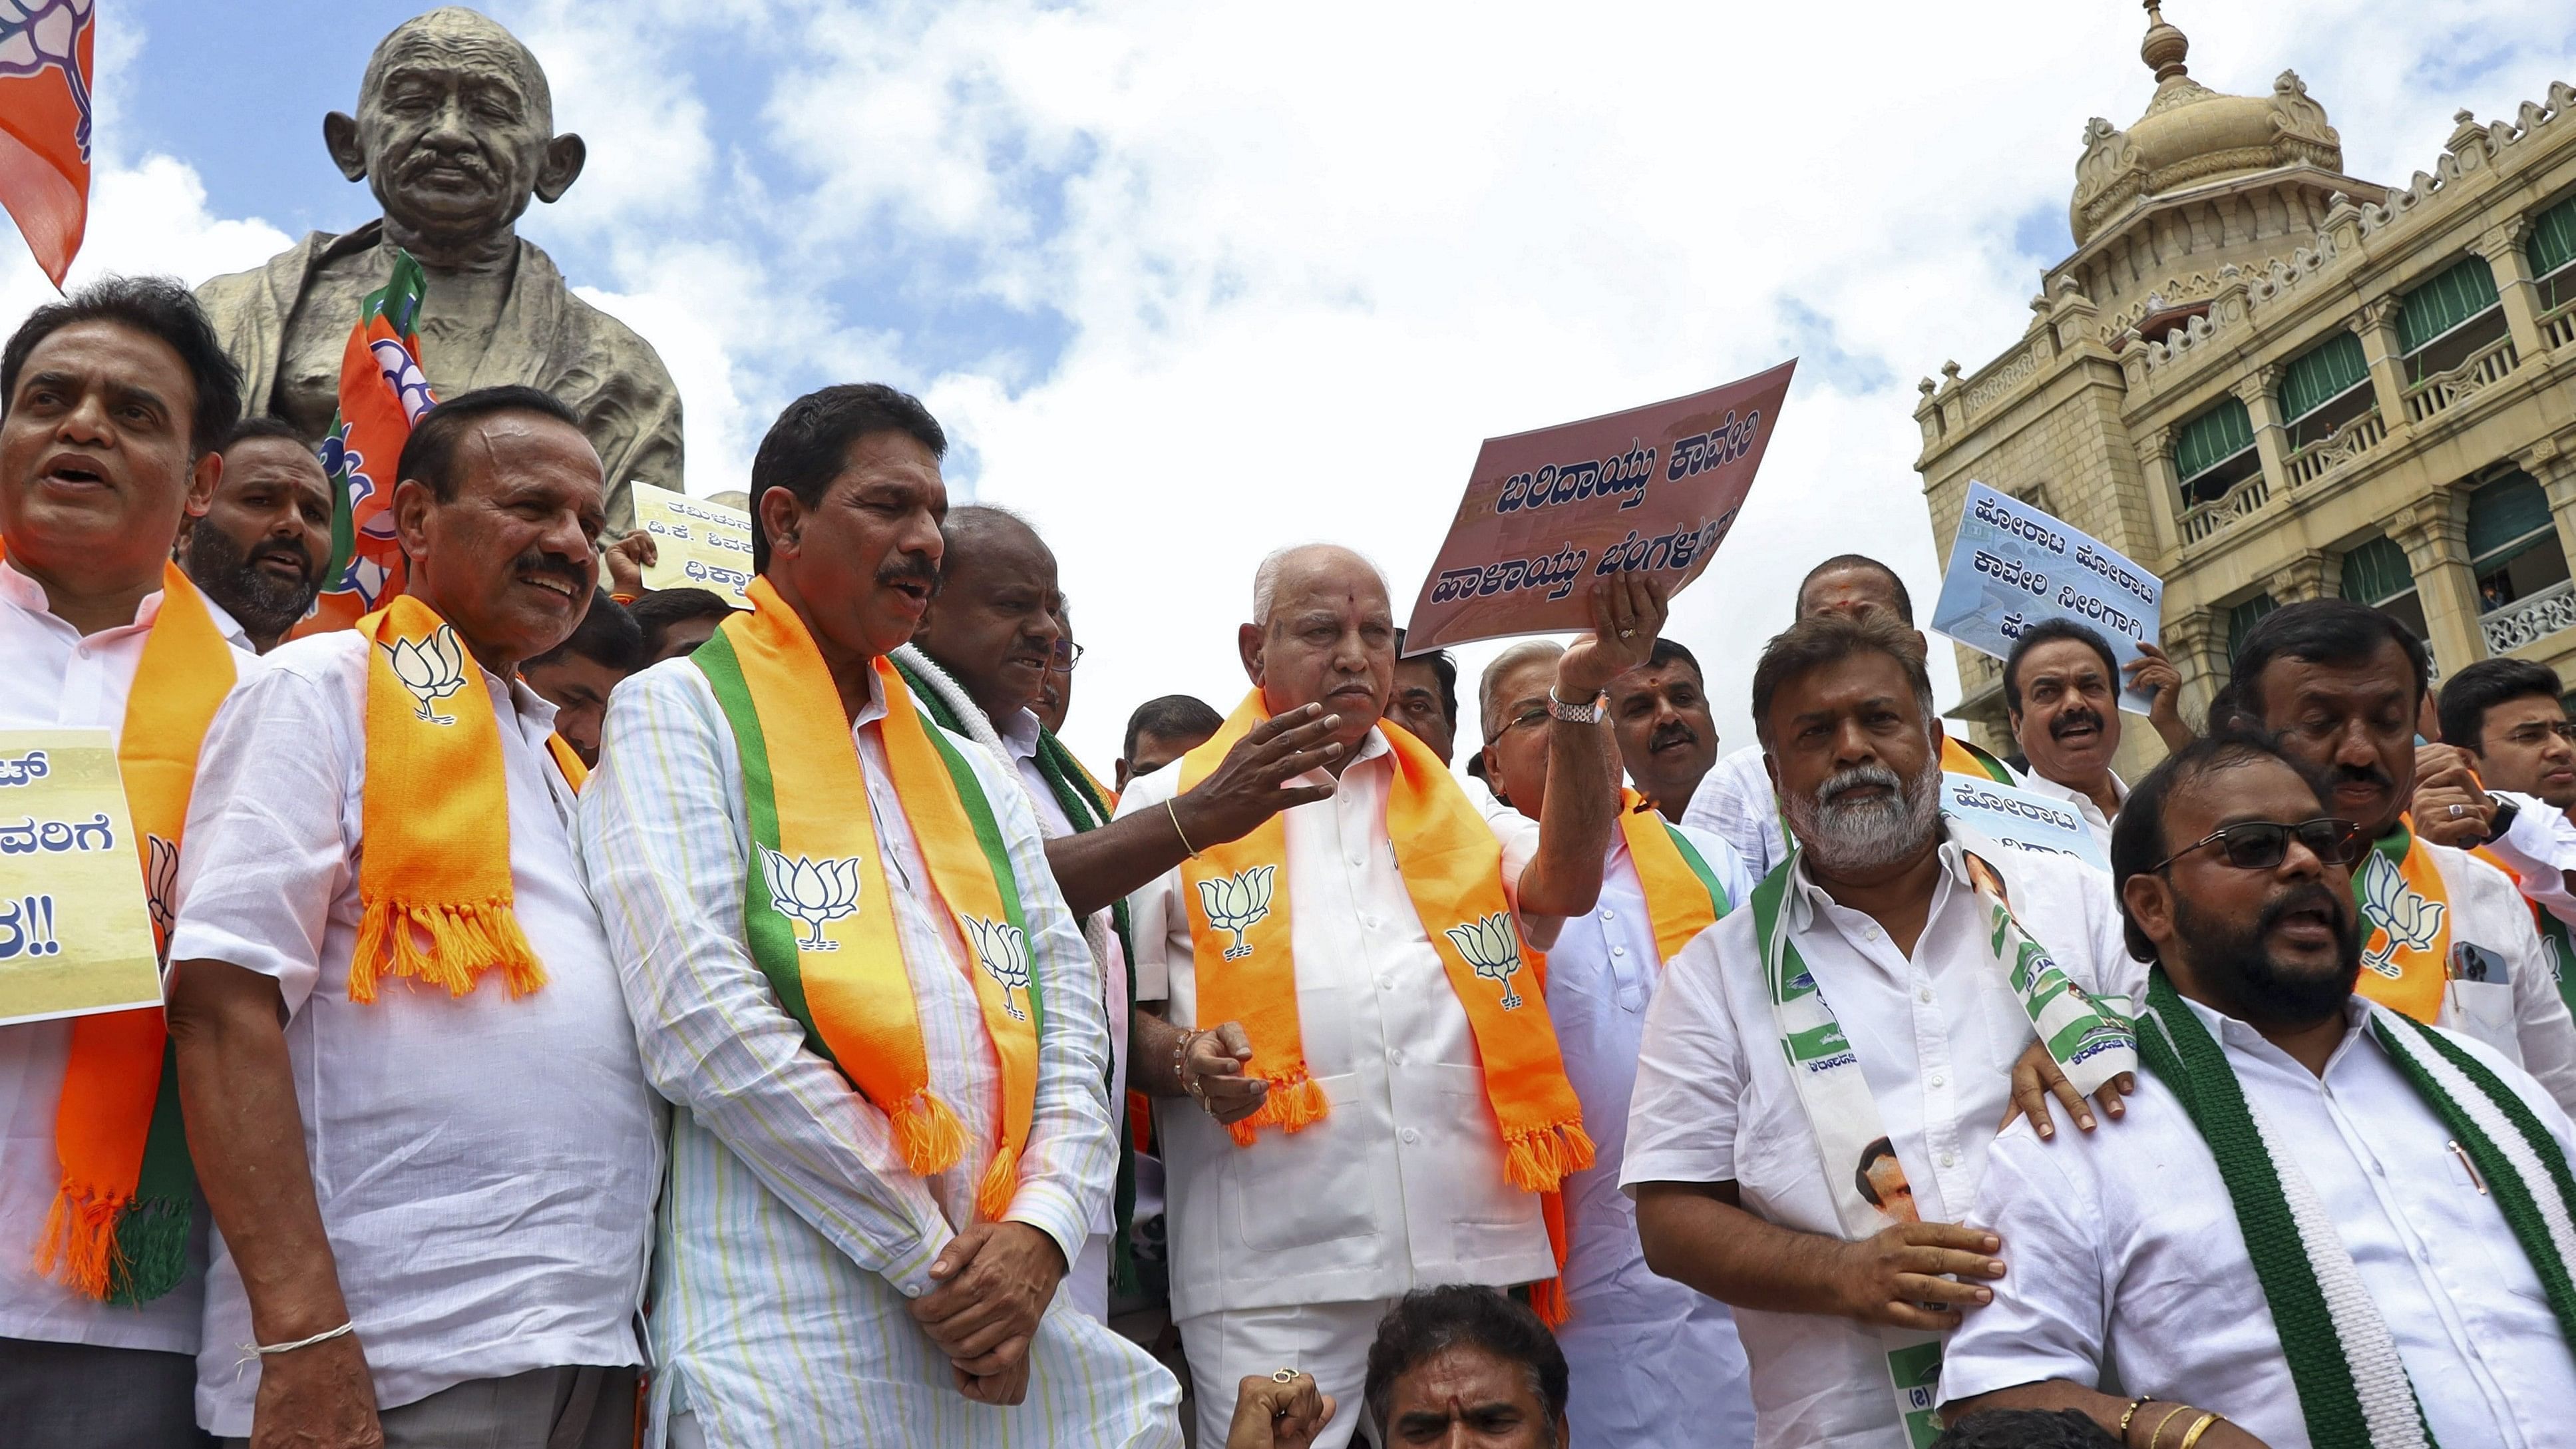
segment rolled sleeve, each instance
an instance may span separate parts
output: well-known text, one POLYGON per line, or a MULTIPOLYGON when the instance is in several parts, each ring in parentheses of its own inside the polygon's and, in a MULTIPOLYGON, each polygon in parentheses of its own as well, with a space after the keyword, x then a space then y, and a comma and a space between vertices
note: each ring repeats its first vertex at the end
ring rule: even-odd
POLYGON ((1944 1350, 1940 1397, 1945 1404, 2031 1383, 2062 1379, 2089 1388, 2099 1383, 2106 1354, 2105 1329, 2111 1309, 2102 1245, 2107 1239, 2097 1198, 2050 1156, 2083 1151, 2086 1144, 2042 1144, 2023 1121, 1998 1138, 1988 1157, 1974 1222, 2001 1237, 2008 1272, 1988 1304, 1968 1310, 1944 1350))
POLYGON ((179 862, 176 919, 169 950, 170 960, 218 960, 275 979, 289 1014, 300 1011, 316 987, 331 906, 345 888, 353 863, 343 827, 356 742, 324 692, 331 685, 297 670, 264 668, 237 688, 218 710, 202 743, 179 862))
POLYGON ((1741 1044, 1721 986, 1720 941, 1738 933, 1724 921, 1689 944, 1671 963, 1644 1021, 1620 1181, 1627 1192, 1647 1182, 1719 1183, 1736 1180, 1735 1145, 1745 1076, 1741 1044))

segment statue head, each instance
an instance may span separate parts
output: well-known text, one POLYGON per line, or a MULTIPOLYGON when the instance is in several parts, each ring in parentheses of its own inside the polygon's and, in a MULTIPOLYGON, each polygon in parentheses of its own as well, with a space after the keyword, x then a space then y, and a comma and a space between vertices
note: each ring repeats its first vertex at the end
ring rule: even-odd
POLYGON ((349 180, 366 179, 395 231, 452 245, 505 231, 526 208, 532 195, 552 203, 568 189, 583 167, 586 151, 579 136, 553 134, 550 89, 536 58, 509 30, 473 10, 444 6, 395 27, 374 50, 362 79, 357 116, 334 112, 324 118, 325 141, 335 162, 349 180))

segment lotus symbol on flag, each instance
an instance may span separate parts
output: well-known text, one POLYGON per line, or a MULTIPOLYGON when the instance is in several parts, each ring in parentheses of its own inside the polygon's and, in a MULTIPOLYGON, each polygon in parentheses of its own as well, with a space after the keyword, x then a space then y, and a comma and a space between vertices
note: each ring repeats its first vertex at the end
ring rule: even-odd
POLYGON ((965 917, 981 969, 1002 987, 1005 1007, 1013 1020, 1027 1020, 1027 1014, 1010 999, 1013 990, 1027 991, 1030 985, 1025 936, 1021 929, 1005 921, 996 922, 973 917, 965 917))
POLYGON ((1229 877, 1205 879, 1197 882, 1202 908, 1212 928, 1229 932, 1234 940, 1223 953, 1223 959, 1232 960, 1249 955, 1253 948, 1245 943, 1243 933, 1269 913, 1276 865, 1264 865, 1247 869, 1229 877))
POLYGON ((379 338, 369 342, 369 350, 389 387, 401 405, 407 426, 414 423, 435 404, 431 389, 421 369, 402 340, 391 338, 379 338))
POLYGON ((178 855, 177 844, 160 836, 146 833, 148 860, 146 876, 148 914, 165 951, 168 937, 175 924, 175 883, 178 855))
POLYGON ((764 845, 761 849, 763 869, 774 907, 784 916, 807 924, 809 934, 798 942, 799 951, 837 951, 839 943, 822 937, 823 925, 856 913, 860 891, 859 862, 856 856, 817 859, 802 855, 791 858, 764 845))
POLYGON ((80 117, 74 136, 85 161, 90 157, 93 113, 92 100, 78 60, 80 35, 94 24, 93 0, 0 0, 0 76, 33 77, 49 67, 61 70, 80 117))
POLYGON ((432 635, 423 641, 398 640, 385 647, 397 679, 419 701, 418 718, 430 724, 446 726, 455 724, 455 717, 434 713, 435 702, 459 691, 466 681, 462 647, 451 626, 441 624, 432 635))
POLYGON ((1511 987, 1511 978, 1523 970, 1518 939, 1504 914, 1497 913, 1443 931, 1480 978, 1496 981, 1502 986, 1501 1009, 1508 1011, 1519 1008, 1525 1001, 1511 987))
POLYGON ((2363 953, 2363 965, 2390 980, 2403 974, 2393 959, 2400 948, 2419 951, 2430 948, 2440 931, 2446 906, 2441 902, 2429 900, 2408 886, 2400 869, 2376 850, 2369 853, 2362 869, 2363 917, 2373 930, 2363 953))

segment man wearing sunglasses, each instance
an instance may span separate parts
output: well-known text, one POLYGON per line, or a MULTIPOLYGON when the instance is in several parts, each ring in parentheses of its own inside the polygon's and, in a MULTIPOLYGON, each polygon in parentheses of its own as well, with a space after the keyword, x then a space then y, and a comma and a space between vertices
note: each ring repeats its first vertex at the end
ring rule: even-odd
POLYGON ((2523 894, 2531 902, 2563 998, 2576 1005, 2576 894, 2576 786, 2576 724, 2567 719, 2554 669, 2528 661, 2505 658, 2480 661, 2458 672, 2441 690, 2440 715, 2444 744, 2465 752, 2497 803, 2487 849, 2513 871, 2523 894))
POLYGON ((1975 1218, 2010 1244, 2012 1272, 1947 1345, 1941 1395, 1952 1418, 1990 1408, 2081 1409, 2125 1445, 2237 1449, 2250 1444, 2567 1444, 2576 1377, 2566 1324, 2569 1119, 2535 1080, 2479 1041, 2420 1024, 2359 995, 2366 926, 2348 889, 2351 864, 2378 858, 2360 825, 2338 817, 2286 740, 2223 734, 2192 744, 2138 783, 2115 824, 2111 850, 2130 950, 2154 962, 2138 1027, 2144 1072, 2120 1132, 2046 1146, 2018 1125, 1993 1144, 1975 1218))
POLYGON ((2442 840, 2483 841, 2496 809, 2456 751, 2419 779, 2415 727, 2426 691, 2428 659, 2423 643, 2391 616, 2353 601, 2324 599, 2291 604, 2264 617, 2242 641, 2228 694, 2235 723, 2258 728, 2321 780, 2328 814, 2359 823, 2373 847, 2350 872, 2361 932, 2361 994, 2413 1018, 2474 1036, 2535 1076, 2562 1105, 2576 1107, 2576 1032, 2528 907, 2505 872, 2442 840))

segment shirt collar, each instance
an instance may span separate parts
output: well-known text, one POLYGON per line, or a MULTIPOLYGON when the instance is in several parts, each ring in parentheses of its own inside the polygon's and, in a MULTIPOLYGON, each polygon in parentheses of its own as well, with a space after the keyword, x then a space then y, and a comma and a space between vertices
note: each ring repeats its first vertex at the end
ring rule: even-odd
MULTIPOLYGON (((2268 1040, 2254 1027, 2198 1000, 2176 994, 2219 1043, 2291 1070, 2304 1079, 2312 1075, 2307 1068, 2268 1040)), ((2346 1030, 2326 1064, 2330 1074, 2369 1022, 2371 1005, 2356 992, 2345 1003, 2346 1030)))
MULTIPOLYGON (((2024 782, 2027 788, 2046 795, 2071 801, 2089 801, 2090 797, 2067 785, 2041 774, 2035 768, 2025 776, 2024 782)), ((2115 771, 2110 771, 2109 776, 2115 804, 2124 804, 2130 789, 2115 771)))
MULTIPOLYGON (((61 631, 77 633, 75 626, 53 613, 42 585, 4 559, 0 559, 0 600, 42 620, 48 620, 61 631)), ((147 628, 156 621, 164 596, 163 590, 156 589, 141 597, 132 624, 112 626, 98 632, 104 634, 130 628, 147 628)))
POLYGON ((230 644, 246 653, 258 653, 255 645, 238 619, 199 586, 198 595, 216 628, 230 644))
POLYGON ((1033 758, 1038 750, 1042 724, 1030 709, 1023 708, 1006 718, 993 721, 998 735, 1015 761, 1033 758))
MULTIPOLYGON (((1836 904, 1830 895, 1814 882, 1802 850, 1791 876, 1792 891, 1789 898, 1790 929, 1794 932, 1804 932, 1812 928, 1817 912, 1824 906, 1836 904)), ((1964 860, 1965 849, 1944 817, 1941 825, 1942 839, 1937 851, 1944 879, 1935 883, 1934 905, 1937 910, 1943 886, 1950 882, 1966 883, 1964 860)))

